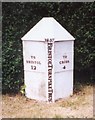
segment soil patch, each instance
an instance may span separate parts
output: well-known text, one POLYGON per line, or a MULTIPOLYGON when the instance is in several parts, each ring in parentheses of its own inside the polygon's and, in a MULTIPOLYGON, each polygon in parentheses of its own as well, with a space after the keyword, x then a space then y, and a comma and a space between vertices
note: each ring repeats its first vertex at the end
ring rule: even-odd
POLYGON ((18 94, 14 96, 12 94, 11 96, 7 94, 8 95, 2 95, 2 118, 93 118, 93 86, 87 85, 86 86, 82 86, 82 89, 80 91, 76 92, 71 96, 70 97, 65 99, 61 99, 55 102, 56 103, 51 103, 49 104, 45 102, 39 101, 34 100, 26 98, 25 96, 18 94))

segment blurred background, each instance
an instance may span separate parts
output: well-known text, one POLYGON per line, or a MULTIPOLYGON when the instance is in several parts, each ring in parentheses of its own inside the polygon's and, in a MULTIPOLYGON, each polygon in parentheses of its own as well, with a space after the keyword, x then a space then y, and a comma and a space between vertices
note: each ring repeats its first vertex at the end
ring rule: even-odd
POLYGON ((95 57, 95 41, 94 37, 95 33, 94 21, 95 15, 94 17, 95 7, 94 1, 93 3, 83 2, 62 2, 57 3, 55 2, 33 2, 3 2, 2 5, 2 93, 18 93, 21 87, 24 83, 23 72, 23 65, 22 44, 21 37, 27 33, 32 27, 44 17, 53 17, 65 28, 75 37, 74 60, 74 84, 78 83, 83 84, 91 84, 95 83, 95 73, 94 75, 95 67, 95 63, 94 65, 95 57))

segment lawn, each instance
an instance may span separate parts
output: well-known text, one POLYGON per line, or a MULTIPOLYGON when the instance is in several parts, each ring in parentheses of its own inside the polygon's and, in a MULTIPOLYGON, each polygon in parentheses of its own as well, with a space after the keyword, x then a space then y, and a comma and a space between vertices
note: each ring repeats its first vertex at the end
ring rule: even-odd
POLYGON ((75 90, 74 88, 74 94, 68 98, 59 100, 54 103, 48 103, 40 101, 38 101, 26 98, 25 96, 20 94, 13 95, 5 94, 7 95, 2 95, 2 118, 93 118, 93 86, 89 85, 79 85, 81 86, 77 86, 75 90))

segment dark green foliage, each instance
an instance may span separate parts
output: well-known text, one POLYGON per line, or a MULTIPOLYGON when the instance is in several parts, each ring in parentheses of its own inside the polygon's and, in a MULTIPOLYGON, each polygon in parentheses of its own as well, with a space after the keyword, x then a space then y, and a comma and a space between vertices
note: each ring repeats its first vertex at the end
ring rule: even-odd
POLYGON ((20 90, 20 87, 23 82, 23 69, 22 48, 22 44, 21 37, 31 28, 43 17, 47 16, 51 16, 53 17, 63 26, 76 38, 75 45, 75 72, 84 71, 88 72, 89 80, 94 79, 94 75, 93 73, 95 66, 94 67, 95 55, 95 49, 94 36, 95 32, 94 27, 94 20, 95 4, 93 3, 65 3, 40 3, 36 3, 31 2, 31 3, 20 2, 18 2, 13 3, 2 3, 2 12, 3 16, 2 23, 2 49, 3 77, 3 82, 2 80, 3 88, 3 92, 17 91, 20 90))

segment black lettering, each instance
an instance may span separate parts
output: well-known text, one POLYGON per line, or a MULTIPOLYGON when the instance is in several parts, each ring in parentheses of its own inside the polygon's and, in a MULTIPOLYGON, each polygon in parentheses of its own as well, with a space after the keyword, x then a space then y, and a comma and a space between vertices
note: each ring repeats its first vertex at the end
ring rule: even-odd
POLYGON ((31 66, 32 71, 33 70, 36 70, 36 66, 31 66))
POLYGON ((41 62, 39 61, 34 61, 26 60, 26 63, 35 64, 39 64, 40 66, 41 62))
POLYGON ((36 59, 36 57, 35 56, 31 56, 31 59, 36 59))
POLYGON ((63 61, 59 61, 59 64, 69 63, 69 60, 65 60, 63 61))
POLYGON ((52 101, 52 67, 53 69, 52 60, 52 52, 53 40, 55 39, 45 39, 45 42, 46 40, 48 47, 47 45, 48 51, 48 100, 49 102, 52 101))
POLYGON ((52 51, 48 51, 48 58, 52 58, 52 51))
POLYGON ((52 101, 52 97, 49 97, 48 100, 50 103, 52 101))
POLYGON ((65 56, 64 54, 63 58, 67 58, 66 54, 65 56))

